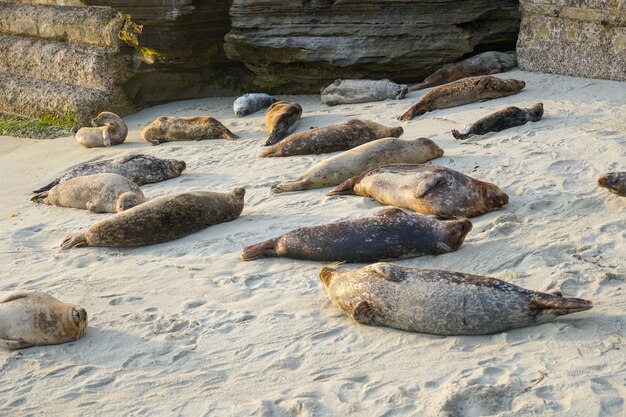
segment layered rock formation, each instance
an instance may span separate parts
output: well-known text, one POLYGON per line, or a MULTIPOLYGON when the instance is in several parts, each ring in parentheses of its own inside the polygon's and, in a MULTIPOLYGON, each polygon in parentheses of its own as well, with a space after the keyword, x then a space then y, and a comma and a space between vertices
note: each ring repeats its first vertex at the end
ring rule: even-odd
POLYGON ((397 82, 412 82, 419 81, 445 64, 473 54, 489 50, 514 50, 519 25, 518 0, 442 0, 438 1, 352 0, 234 0, 231 9, 231 30, 226 37, 225 51, 228 57, 243 63, 256 75, 255 83, 258 88, 273 92, 318 92, 319 88, 337 78, 389 78, 397 82))
POLYGON ((519 67, 524 70, 545 72, 584 77, 620 80, 626 80, 626 0, 521 0, 522 20, 517 50, 519 67))

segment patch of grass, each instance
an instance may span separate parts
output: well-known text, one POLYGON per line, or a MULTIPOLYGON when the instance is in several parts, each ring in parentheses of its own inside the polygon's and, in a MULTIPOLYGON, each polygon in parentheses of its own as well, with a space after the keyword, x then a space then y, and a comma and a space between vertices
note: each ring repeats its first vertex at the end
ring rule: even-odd
POLYGON ((38 139, 48 139, 69 135, 68 128, 74 124, 74 115, 65 115, 61 117, 47 114, 36 120, 0 113, 0 135, 19 137, 24 137, 38 139))

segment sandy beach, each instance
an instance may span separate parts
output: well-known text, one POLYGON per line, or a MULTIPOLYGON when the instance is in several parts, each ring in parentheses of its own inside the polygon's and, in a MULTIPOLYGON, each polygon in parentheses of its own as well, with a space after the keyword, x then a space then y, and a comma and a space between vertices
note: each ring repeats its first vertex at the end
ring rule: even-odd
POLYGON ((501 210, 472 219, 474 226, 461 249, 454 253, 396 261, 401 265, 449 270, 491 276, 537 291, 560 291, 565 295, 593 300, 595 308, 549 323, 487 336, 440 337, 360 325, 343 316, 331 303, 318 277, 322 263, 281 258, 240 262, 241 249, 299 227, 367 216, 383 208, 378 202, 358 197, 325 197, 329 188, 282 194, 270 193, 272 183, 293 178, 331 154, 258 159, 267 136, 264 110, 241 119, 232 114, 233 97, 190 100, 153 107, 124 118, 130 130, 126 143, 110 148, 83 149, 70 137, 50 141, 0 137, 0 291, 39 290, 87 309, 90 323, 84 338, 68 344, 0 352, 0 416, 55 415, 310 416, 428 416, 465 417, 488 416, 624 416, 626 391, 626 201, 595 184, 601 173, 626 170, 626 83, 513 71, 497 76, 525 80, 526 88, 518 95, 429 113, 412 121, 400 122, 396 118, 429 90, 412 92, 404 100, 325 107, 318 96, 277 96, 300 103, 304 112, 298 131, 358 118, 404 128, 404 138, 430 137, 446 152, 432 162, 496 184, 508 194, 511 202, 501 210), (85 229, 108 215, 31 203, 31 191, 46 184, 67 167, 98 157, 119 156, 133 151, 186 161, 187 169, 179 178, 142 187, 147 199, 196 188, 225 192, 239 186, 247 189, 242 217, 171 242, 138 248, 77 248, 64 251, 58 246, 67 234, 85 229), (214 140, 151 145, 140 140, 140 129, 160 115, 186 116, 211 115, 241 137, 236 141, 214 140), (508 106, 528 107, 542 101, 546 113, 541 121, 459 142, 449 133, 508 106))

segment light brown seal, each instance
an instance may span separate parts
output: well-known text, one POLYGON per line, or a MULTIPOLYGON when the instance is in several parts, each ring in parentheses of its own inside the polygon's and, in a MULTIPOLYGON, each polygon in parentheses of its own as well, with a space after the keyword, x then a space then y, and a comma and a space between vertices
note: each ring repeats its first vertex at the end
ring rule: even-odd
POLYGON ((530 108, 520 108, 512 106, 492 114, 480 119, 474 123, 463 133, 459 132, 457 129, 452 130, 452 135, 457 139, 462 140, 474 135, 483 135, 492 132, 498 132, 510 128, 524 125, 529 121, 536 122, 541 120, 544 111, 542 103, 538 103, 530 108))
POLYGON ((102 112, 97 117, 92 120, 93 127, 84 127, 80 128, 76 127, 72 128, 72 132, 77 142, 81 145, 87 148, 100 147, 106 147, 118 145, 124 142, 127 136, 128 129, 122 118, 115 114, 110 112, 102 112))
POLYGON ((598 184, 599 186, 607 189, 611 192, 622 197, 626 197, 626 172, 613 172, 602 175, 598 180, 598 184))
POLYGON ((477 180, 448 168, 432 165, 395 164, 385 166, 368 171, 345 181, 326 195, 359 195, 371 198, 383 204, 406 208, 425 214, 432 214, 443 217, 474 217, 500 208, 508 203, 508 196, 495 185, 477 180))
POLYGON ((489 75, 508 71, 514 68, 517 64, 516 55, 515 51, 504 52, 488 51, 474 56, 464 60, 446 65, 429 76, 421 83, 409 86, 408 91, 410 92, 441 85, 469 77, 484 75, 489 75))
POLYGON ((355 119, 351 119, 346 122, 299 132, 288 137, 262 152, 259 156, 264 157, 277 157, 306 154, 318 154, 346 150, 377 139, 388 137, 398 137, 402 135, 403 131, 402 127, 387 127, 371 121, 355 119))
POLYGON ((9 349, 19 349, 37 345, 57 344, 76 340, 83 336, 87 325, 87 312, 79 306, 64 303, 45 293, 39 292, 21 292, 0 292, 0 346, 9 349))
POLYGON ((176 141, 195 141, 209 139, 216 139, 221 138, 231 140, 239 138, 229 130, 220 122, 214 118, 205 116, 187 117, 175 117, 161 116, 156 119, 141 131, 142 139, 155 145, 167 142, 176 141))
POLYGON ((302 107, 297 103, 283 101, 279 101, 273 104, 266 110, 266 126, 267 130, 270 135, 265 144, 267 146, 275 144, 285 138, 295 130, 302 114, 302 107))
POLYGON ((344 314, 363 324, 386 326, 415 332, 440 335, 477 335, 488 334, 545 323, 561 316, 591 309, 594 305, 591 301, 575 298, 565 298, 560 293, 550 294, 528 290, 500 280, 483 276, 438 270, 423 270, 386 263, 378 263, 358 269, 343 271, 328 267, 322 269, 320 277, 333 303, 344 314))
POLYGON ((238 217, 243 209, 245 190, 240 187, 229 193, 222 193, 203 191, 186 192, 159 197, 140 205, 102 220, 92 225, 85 233, 75 233, 67 236, 60 246, 64 249, 75 247, 95 246, 116 247, 127 247, 147 245, 164 242, 176 239, 198 231, 212 225, 233 220, 238 217))
POLYGON ((362 172, 384 165, 395 163, 423 163, 443 155, 444 151, 431 140, 426 138, 421 138, 410 140, 395 138, 383 138, 359 146, 326 159, 315 165, 305 172, 296 181, 284 181, 273 185, 271 189, 275 192, 293 191, 325 187, 339 184, 343 181, 362 172))
POLYGON ((380 210, 375 215, 353 220, 343 221, 316 226, 299 228, 276 238, 245 248, 240 258, 245 261, 269 257, 283 257, 321 261, 362 262, 413 257, 424 255, 436 255, 456 251, 462 244, 467 234, 472 229, 472 223, 468 219, 448 221, 444 221, 431 217, 408 212, 395 208, 380 210))
POLYGON ((102 173, 85 176, 76 177, 60 183, 48 190, 38 194, 30 199, 35 202, 71 208, 86 209, 98 213, 108 212, 113 213, 124 211, 145 202, 144 194, 136 184, 119 174, 102 173))
POLYGON ((520 92, 525 86, 525 82, 513 79, 506 79, 490 76, 479 76, 467 78, 435 88, 424 96, 401 116, 399 120, 409 120, 413 118, 435 110, 449 108, 486 100, 509 96, 520 92))

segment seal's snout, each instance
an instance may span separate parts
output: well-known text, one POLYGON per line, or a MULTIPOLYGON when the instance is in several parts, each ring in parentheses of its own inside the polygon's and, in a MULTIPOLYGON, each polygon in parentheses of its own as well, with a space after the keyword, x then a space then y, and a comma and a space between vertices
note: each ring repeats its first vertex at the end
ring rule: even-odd
POLYGON ((509 203, 509 199, 508 195, 499 189, 490 189, 488 195, 488 199, 491 206, 495 208, 500 208, 509 203))
POLYGON ((399 137, 404 133, 404 129, 401 127, 397 127, 393 129, 392 134, 393 137, 399 137))
POLYGON ((72 309, 72 319, 75 324, 80 327, 80 326, 84 325, 87 321, 87 313, 85 309, 81 307, 76 307, 72 309))
POLYGON ((328 288, 331 282, 332 277, 333 273, 337 271, 335 268, 330 267, 326 266, 327 267, 323 267, 320 273, 319 278, 326 288, 328 288))

